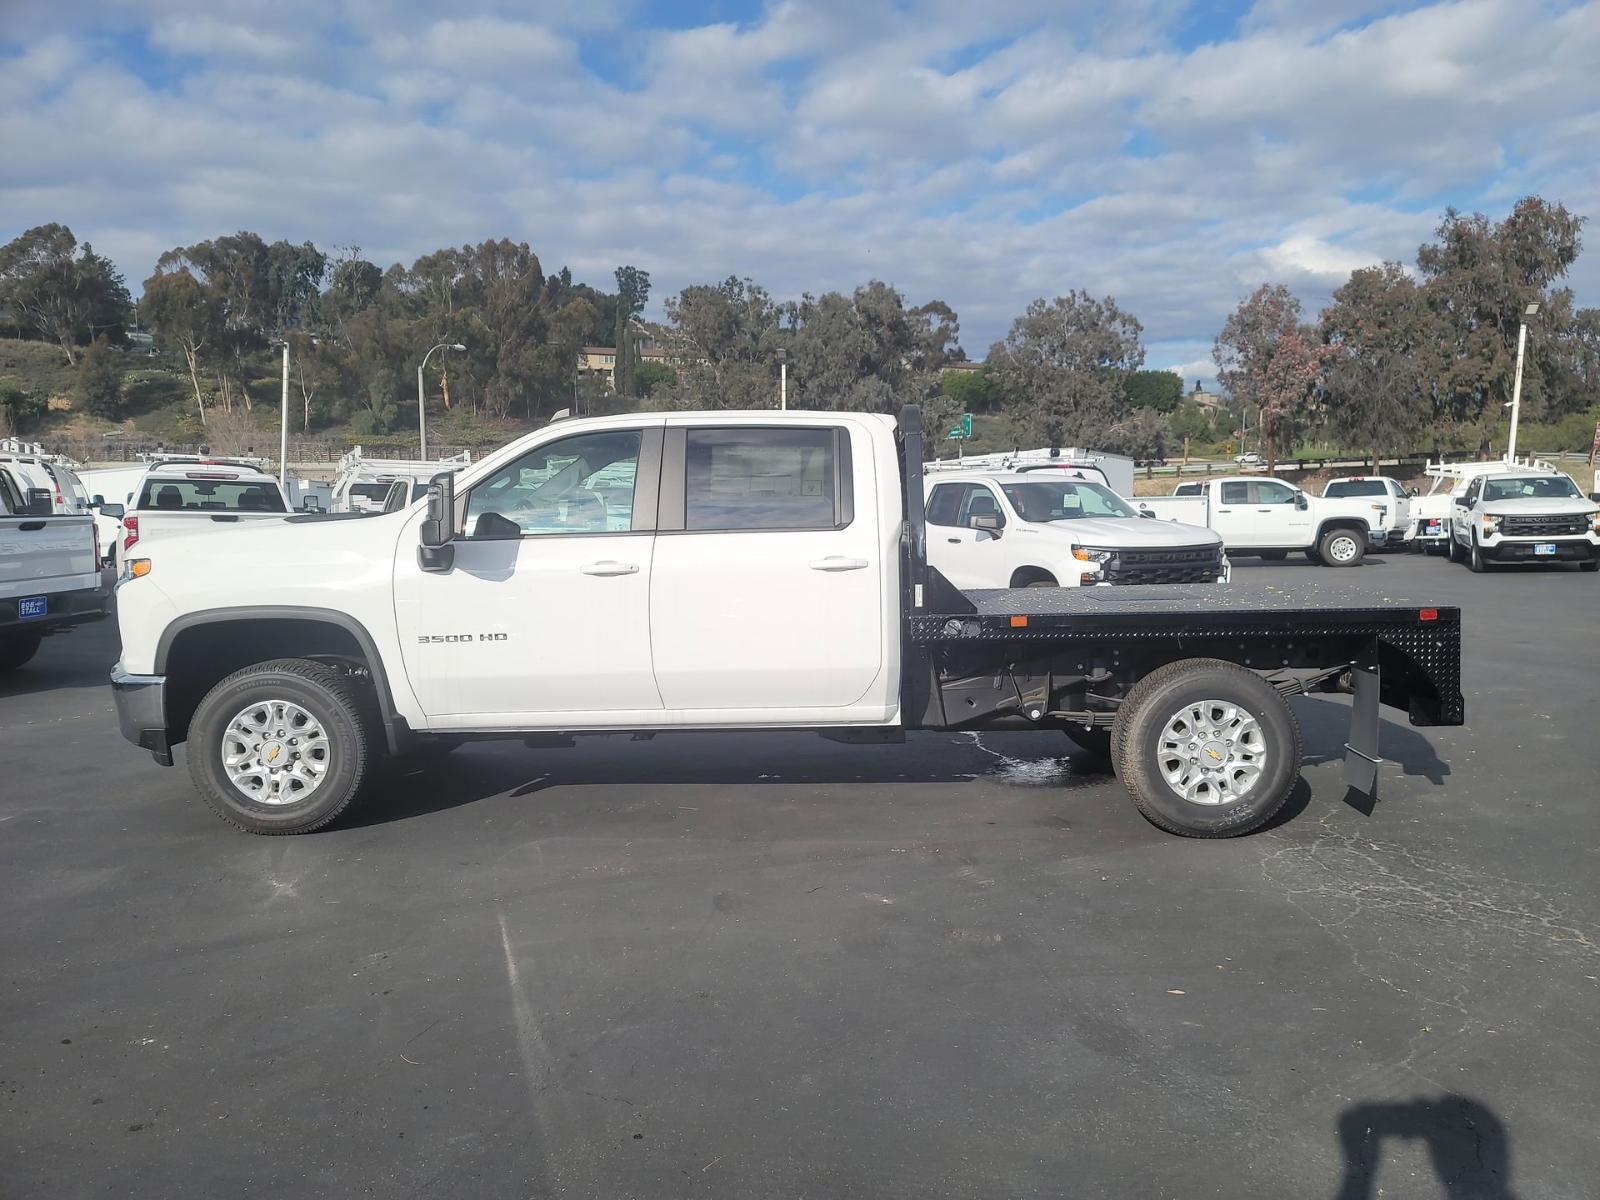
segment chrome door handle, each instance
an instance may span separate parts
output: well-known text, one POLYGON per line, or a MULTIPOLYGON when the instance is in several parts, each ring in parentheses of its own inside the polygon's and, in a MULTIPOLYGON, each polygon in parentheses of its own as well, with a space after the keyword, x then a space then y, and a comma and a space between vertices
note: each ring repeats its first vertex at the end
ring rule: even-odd
POLYGON ((583 574, 606 577, 622 576, 634 574, 639 571, 639 566, 634 563, 627 563, 614 560, 603 560, 584 565, 579 569, 583 574))
POLYGON ((821 559, 813 560, 809 563, 810 569, 831 572, 840 572, 866 568, 869 564, 866 559, 854 558, 832 555, 821 559))

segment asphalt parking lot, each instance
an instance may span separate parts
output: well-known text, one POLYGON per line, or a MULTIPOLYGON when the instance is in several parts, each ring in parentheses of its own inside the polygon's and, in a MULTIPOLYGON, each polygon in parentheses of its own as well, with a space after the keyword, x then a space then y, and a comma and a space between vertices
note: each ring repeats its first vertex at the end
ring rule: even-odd
MULTIPOLYGON (((1309 763, 1290 813, 1262 835, 1214 844, 1172 838, 1143 822, 1116 784, 1054 735, 917 736, 908 747, 844 747, 805 735, 586 740, 564 752, 471 745, 429 771, 395 776, 356 820, 309 838, 254 838, 228 830, 192 797, 184 769, 164 770, 118 738, 105 673, 118 652, 111 623, 50 640, 32 665, 0 682, 0 1196, 376 1196, 1593 1197, 1599 1173, 1600 786, 1596 780, 1600 581, 1565 567, 1477 576, 1441 560, 1391 554, 1358 569, 1363 586, 1428 594, 1464 608, 1467 728, 1413 731, 1385 709, 1382 798, 1369 814, 1346 802, 1338 771, 1343 702, 1299 699, 1309 763)), ((1245 561, 1235 578, 1273 580, 1318 567, 1245 561)))

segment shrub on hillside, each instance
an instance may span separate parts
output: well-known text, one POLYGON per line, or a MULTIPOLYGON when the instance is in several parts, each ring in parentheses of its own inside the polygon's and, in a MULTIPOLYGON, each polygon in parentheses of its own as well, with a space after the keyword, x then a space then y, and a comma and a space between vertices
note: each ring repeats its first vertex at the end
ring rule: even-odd
POLYGON ((121 420, 124 414, 119 365, 105 337, 100 337, 90 344, 79 363, 75 388, 75 407, 80 411, 111 420, 121 420))
POLYGON ((32 429, 48 410, 48 401, 44 395, 28 390, 12 379, 0 380, 0 418, 6 434, 23 433, 32 429))

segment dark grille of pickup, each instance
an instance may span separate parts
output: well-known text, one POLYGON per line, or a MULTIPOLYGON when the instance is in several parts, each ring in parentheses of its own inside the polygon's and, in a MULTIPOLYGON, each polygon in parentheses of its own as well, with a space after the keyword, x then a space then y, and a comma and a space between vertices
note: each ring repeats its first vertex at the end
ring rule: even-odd
POLYGON ((1524 537, 1579 535, 1589 532, 1590 518, 1584 515, 1509 515, 1501 518, 1499 531, 1503 536, 1524 537))
POLYGON ((1220 573, 1222 553, 1220 546, 1126 550, 1120 551, 1115 559, 1103 568, 1103 578, 1114 584, 1166 584, 1214 582, 1220 573))

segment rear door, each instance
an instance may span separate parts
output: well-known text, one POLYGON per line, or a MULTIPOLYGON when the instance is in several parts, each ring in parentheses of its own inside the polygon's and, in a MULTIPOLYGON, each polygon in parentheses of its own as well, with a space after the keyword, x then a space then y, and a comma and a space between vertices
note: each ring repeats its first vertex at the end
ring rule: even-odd
POLYGON ((733 423, 668 424, 650 599, 650 630, 656 682, 664 705, 681 721, 715 723, 851 719, 850 707, 866 702, 887 665, 882 593, 890 576, 877 526, 876 471, 868 432, 851 424, 733 423))

